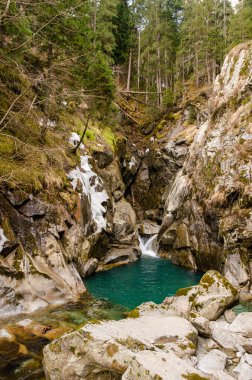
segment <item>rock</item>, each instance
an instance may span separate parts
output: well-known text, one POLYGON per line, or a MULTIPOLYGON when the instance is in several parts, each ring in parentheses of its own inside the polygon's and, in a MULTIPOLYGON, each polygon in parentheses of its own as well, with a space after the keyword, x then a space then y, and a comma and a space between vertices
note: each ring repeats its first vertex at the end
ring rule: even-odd
POLYGON ((154 221, 152 222, 156 222, 158 221, 160 217, 159 218, 159 213, 157 209, 148 209, 150 210, 146 210, 144 214, 145 214, 145 217, 149 220, 154 221))
POLYGON ((246 267, 243 263, 239 253, 236 253, 229 255, 225 263, 224 272, 225 277, 235 286, 243 286, 248 283, 250 277, 246 267))
POLYGON ((121 245, 117 247, 116 246, 109 249, 102 261, 98 269, 98 271, 100 271, 111 267, 111 265, 116 265, 116 266, 129 263, 138 260, 141 255, 141 254, 140 250, 136 247, 128 245, 121 245))
POLYGON ((213 340, 228 353, 233 355, 237 352, 241 352, 245 353, 245 351, 252 354, 252 339, 245 338, 240 334, 234 333, 230 331, 228 323, 221 321, 214 322, 210 322, 211 335, 213 340))
POLYGON ((199 313, 193 311, 190 313, 190 317, 189 319, 192 324, 197 330, 199 334, 200 335, 206 337, 210 337, 211 331, 209 325, 209 320, 200 315, 199 313))
MULTIPOLYGON (((61 380, 78 377, 81 379, 87 378, 94 370, 96 374, 105 370, 112 375, 116 373, 122 375, 131 364, 132 360, 138 352, 146 350, 168 353, 174 350, 178 354, 183 354, 184 350, 187 350, 189 355, 195 352, 195 344, 197 341, 197 332, 191 324, 183 318, 172 316, 147 317, 131 318, 118 321, 99 322, 98 324, 88 324, 79 330, 71 334, 66 335, 53 342, 44 348, 44 367, 46 373, 51 380, 61 380)), ((185 367, 189 366, 184 363, 185 367)))
POLYGON ((1 359, 0 364, 0 369, 1 369, 8 365, 10 361, 10 357, 12 361, 16 360, 20 360, 20 359, 25 357, 28 353, 27 348, 22 344, 16 341, 16 339, 15 335, 11 333, 11 332, 4 328, 0 329, 0 355, 1 359))
POLYGON ((154 221, 145 220, 140 226, 140 231, 141 235, 148 236, 149 236, 153 235, 158 234, 160 227, 157 223, 153 222, 154 221))
POLYGON ((226 308, 232 304, 238 299, 239 295, 238 291, 228 282, 228 280, 216 271, 210 270, 205 274, 200 281, 198 291, 193 304, 193 309, 197 311, 200 315, 210 320, 215 320, 223 313, 226 308))
POLYGON ((207 374, 214 374, 225 369, 227 359, 227 355, 221 351, 216 349, 213 349, 205 355, 199 359, 197 366, 198 369, 207 374))
POLYGON ((245 353, 244 356, 245 362, 251 366, 252 366, 252 354, 245 353))
POLYGON ((169 305, 163 303, 159 305, 154 303, 154 302, 149 301, 151 302, 147 302, 140 305, 136 308, 132 310, 128 313, 128 317, 141 317, 145 316, 146 317, 150 317, 155 316, 155 317, 174 316, 177 314, 172 310, 171 309, 169 305))
POLYGON ((252 338, 252 313, 250 312, 243 312, 245 313, 240 313, 229 326, 229 330, 233 333, 235 333, 243 335, 243 336, 248 338, 252 338))
POLYGON ((85 278, 89 276, 95 272, 98 267, 98 260, 95 258, 90 258, 89 260, 82 265, 79 262, 77 268, 79 273, 82 278, 85 278))
POLYGON ((241 292, 239 297, 239 301, 242 302, 252 301, 252 293, 246 292, 241 292))
POLYGON ((192 379, 194 378, 207 380, 211 378, 205 376, 202 372, 196 369, 192 366, 186 362, 180 359, 172 353, 164 353, 147 351, 138 352, 132 360, 129 367, 122 377, 122 380, 134 380, 138 378, 145 380, 157 380, 155 379, 165 380, 192 379))
POLYGON ((187 248, 191 246, 190 242, 190 238, 187 226, 185 224, 181 224, 177 230, 176 239, 174 243, 174 248, 180 249, 183 248, 187 248))
POLYGON ((112 152, 108 150, 103 150, 105 151, 93 151, 92 155, 95 160, 96 160, 97 164, 98 167, 102 169, 106 168, 107 166, 111 164, 113 160, 113 156, 112 152))
POLYGON ((14 207, 19 207, 23 205, 25 203, 32 198, 32 195, 29 195, 25 192, 19 189, 17 189, 10 191, 11 190, 4 191, 4 194, 8 199, 14 207))
POLYGON ((36 198, 32 198, 32 199, 28 201, 25 205, 20 208, 19 211, 26 216, 30 217, 39 216, 44 216, 48 210, 49 206, 45 203, 36 198))
POLYGON ((219 347, 217 343, 213 340, 211 339, 207 339, 206 342, 206 347, 208 351, 210 351, 214 349, 218 349, 219 347))
POLYGON ((198 286, 193 286, 191 287, 179 289, 174 297, 168 297, 164 299, 163 305, 165 306, 169 305, 169 310, 173 311, 176 314, 185 318, 189 319, 189 316, 192 308, 192 304, 195 297, 198 291, 198 286))
POLYGON ((116 190, 113 194, 113 195, 115 202, 118 202, 122 197, 123 199, 124 193, 122 191, 118 190, 116 190))
MULTIPOLYGON (((197 268, 203 270, 214 269, 223 273, 231 284, 240 289, 246 287, 247 295, 252 281, 250 265, 251 244, 252 238, 251 215, 251 144, 252 139, 251 112, 252 101, 251 94, 252 66, 251 56, 252 46, 250 41, 236 46, 227 56, 220 73, 215 81, 213 92, 208 102, 207 116, 200 122, 195 121, 196 132, 185 159, 181 159, 181 164, 163 196, 165 202, 164 213, 164 219, 161 231, 164 237, 159 236, 164 249, 168 252, 170 257, 176 256, 176 262, 180 264, 184 263, 184 257, 180 257, 180 250, 185 249, 193 256, 197 268), (186 231, 183 231, 182 238, 177 240, 177 230, 174 226, 186 225, 186 231), (169 227, 165 228, 165 218, 174 212, 174 219, 169 227)), ((172 131, 166 142, 166 151, 162 150, 163 158, 168 155, 173 156, 186 153, 176 148, 184 146, 183 138, 174 138, 172 131)), ((175 117, 182 118, 181 113, 175 117)))
POLYGON ((112 234, 114 240, 119 241, 124 238, 126 236, 136 232, 136 216, 134 211, 131 205, 123 198, 116 203, 115 208, 113 224, 113 230, 112 234))
POLYGON ((225 309, 224 315, 225 319, 228 323, 232 323, 236 317, 236 313, 231 309, 227 309, 226 311, 225 309))
POLYGON ((176 297, 177 296, 173 297, 167 298, 164 300, 164 304, 168 305, 169 303, 169 309, 179 316, 186 318, 189 318, 189 316, 191 309, 191 303, 188 296, 182 296, 176 297))
POLYGON ((220 371, 214 374, 214 380, 234 380, 236 379, 232 376, 231 376, 225 372, 224 371, 220 371))
POLYGON ((249 364, 245 362, 245 358, 243 357, 238 365, 233 371, 236 373, 238 373, 238 380, 251 380, 252 378, 252 368, 249 364))

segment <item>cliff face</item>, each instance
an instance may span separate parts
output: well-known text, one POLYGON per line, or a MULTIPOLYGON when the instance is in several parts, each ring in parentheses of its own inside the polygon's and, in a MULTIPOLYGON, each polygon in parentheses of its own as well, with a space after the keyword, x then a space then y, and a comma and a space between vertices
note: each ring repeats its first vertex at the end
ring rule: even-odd
POLYGON ((216 79, 213 92, 208 104, 209 116, 208 120, 200 126, 189 151, 189 156, 182 168, 178 173, 165 200, 165 213, 160 234, 161 242, 166 251, 170 252, 171 259, 178 264, 205 270, 209 268, 221 270, 234 285, 242 287, 244 291, 250 290, 251 274, 252 244, 252 168, 251 164, 252 138, 252 43, 245 43, 234 48, 226 58, 220 75, 216 79))
MULTIPOLYGON (((75 300, 85 292, 85 287, 80 276, 85 277, 98 269, 102 270, 108 267, 136 260, 139 256, 136 227, 136 219, 134 211, 124 198, 124 186, 121 176, 118 163, 113 151, 104 140, 100 140, 98 150, 96 145, 88 152, 82 145, 80 151, 80 164, 67 173, 68 179, 65 187, 53 194, 45 189, 36 193, 29 193, 16 189, 10 189, 6 186, 1 188, 0 197, 0 269, 1 313, 24 312, 30 312, 44 306, 75 300)), ((72 133, 69 146, 76 144, 79 138, 77 134, 72 133)))

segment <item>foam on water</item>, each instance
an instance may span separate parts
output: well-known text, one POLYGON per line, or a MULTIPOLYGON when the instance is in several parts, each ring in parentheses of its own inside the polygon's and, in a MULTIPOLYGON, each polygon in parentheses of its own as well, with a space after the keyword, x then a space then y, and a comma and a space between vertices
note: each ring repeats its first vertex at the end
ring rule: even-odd
POLYGON ((158 251, 158 249, 157 234, 153 235, 149 238, 139 236, 139 244, 142 254, 145 255, 158 258, 157 253, 158 251))

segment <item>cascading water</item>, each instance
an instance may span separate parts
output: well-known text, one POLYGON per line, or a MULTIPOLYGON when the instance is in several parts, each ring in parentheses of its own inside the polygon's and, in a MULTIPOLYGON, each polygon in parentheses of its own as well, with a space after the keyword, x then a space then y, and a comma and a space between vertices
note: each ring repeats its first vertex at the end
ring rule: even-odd
POLYGON ((143 237, 139 236, 139 242, 141 251, 143 255, 154 257, 158 258, 157 254, 158 250, 157 234, 156 234, 149 237, 143 237))

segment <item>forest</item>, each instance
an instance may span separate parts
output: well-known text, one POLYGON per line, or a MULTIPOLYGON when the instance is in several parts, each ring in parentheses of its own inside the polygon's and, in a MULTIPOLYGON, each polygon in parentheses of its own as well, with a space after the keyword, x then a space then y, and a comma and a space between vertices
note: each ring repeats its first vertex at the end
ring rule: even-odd
MULTIPOLYGON (((4 65, 17 67, 21 72, 24 67, 27 75, 32 77, 35 86, 40 87, 38 103, 44 108, 43 91, 59 100, 62 95, 62 84, 51 89, 49 83, 54 76, 61 75, 63 84, 76 95, 80 94, 95 98, 99 104, 111 104, 117 90, 141 92, 145 94, 146 103, 154 96, 158 106, 165 107, 173 104, 175 98, 181 95, 188 81, 198 86, 212 83, 219 72, 226 53, 235 45, 252 38, 252 0, 239 1, 234 8, 229 0, 136 0, 132 1, 122 0, 74 0, 28 1, 18 0, 14 1, 8 0, 0 3, 1 46, 0 50, 1 54, 2 76, 4 65)), ((0 125, 4 126, 9 108, 2 110, 0 125)))

